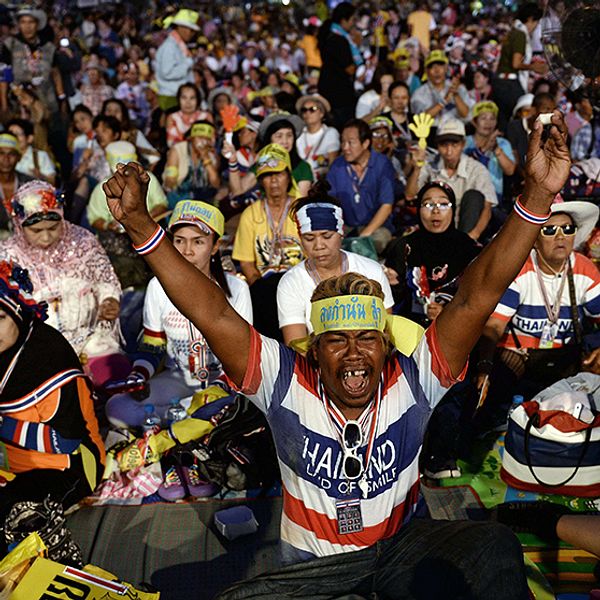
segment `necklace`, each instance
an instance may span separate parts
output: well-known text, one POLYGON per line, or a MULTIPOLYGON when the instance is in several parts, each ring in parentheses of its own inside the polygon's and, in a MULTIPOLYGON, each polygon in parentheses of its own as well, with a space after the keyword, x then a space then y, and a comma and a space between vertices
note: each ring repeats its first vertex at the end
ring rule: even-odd
MULTIPOLYGON (((315 284, 318 285, 322 279, 312 259, 307 259, 305 263, 305 267, 308 273, 315 284)), ((339 275, 346 273, 348 269, 348 259, 347 255, 343 252, 341 252, 341 260, 340 271, 339 275)))

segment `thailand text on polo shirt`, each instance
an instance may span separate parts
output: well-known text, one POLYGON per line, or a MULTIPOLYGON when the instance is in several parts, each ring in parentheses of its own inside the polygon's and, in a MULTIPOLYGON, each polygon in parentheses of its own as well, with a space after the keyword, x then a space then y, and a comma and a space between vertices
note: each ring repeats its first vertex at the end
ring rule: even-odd
MULTIPOLYGON (((381 206, 385 204, 393 204, 394 200, 393 188, 395 173, 390 160, 385 156, 371 150, 366 170, 361 180, 343 156, 338 157, 333 163, 326 178, 332 187, 332 195, 338 199, 343 209, 345 225, 352 227, 366 226, 371 220, 381 206)), ((385 226, 390 227, 386 220, 385 226)))

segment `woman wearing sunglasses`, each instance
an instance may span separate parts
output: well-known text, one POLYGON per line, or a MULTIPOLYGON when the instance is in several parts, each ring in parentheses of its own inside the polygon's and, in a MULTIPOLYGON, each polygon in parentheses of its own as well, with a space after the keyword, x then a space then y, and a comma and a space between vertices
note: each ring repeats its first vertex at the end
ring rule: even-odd
POLYGON ((580 363, 583 324, 585 319, 600 320, 600 273, 594 264, 582 254, 574 251, 585 243, 598 219, 600 209, 591 203, 579 201, 554 203, 551 207, 551 216, 541 229, 531 253, 517 277, 509 286, 484 328, 478 365, 478 388, 489 378, 489 389, 486 401, 479 415, 479 427, 483 429, 504 420, 514 393, 522 393, 527 399, 558 380, 582 370, 589 370, 600 374, 600 348, 595 349, 580 363))
POLYGON ((437 317, 456 292, 460 275, 479 252, 479 245, 464 232, 457 230, 454 224, 454 217, 456 204, 454 192, 451 187, 439 180, 424 185, 417 194, 419 230, 405 237, 399 238, 390 244, 386 253, 386 273, 392 285, 395 301, 400 304, 400 313, 416 321, 427 324, 437 317))
POLYGON ((233 384, 263 411, 274 435, 282 478, 284 499, 281 526, 282 558, 293 565, 241 583, 222 593, 218 598, 339 598, 349 594, 395 598, 413 597, 416 589, 425 590, 423 598, 525 600, 528 596, 521 546, 510 530, 495 524, 413 518, 419 501, 419 461, 425 429, 432 410, 450 386, 464 377, 468 357, 488 317, 526 259, 541 226, 549 219, 549 206, 569 175, 570 160, 563 117, 557 112, 553 114, 549 140, 541 144, 543 125, 537 122, 530 138, 526 192, 499 234, 463 275, 458 293, 425 333, 407 320, 386 315, 380 284, 352 272, 321 281, 312 296, 311 321, 313 328, 306 357, 257 332, 232 309, 220 288, 181 257, 150 217, 144 204, 148 175, 135 162, 123 167, 104 187, 112 214, 122 223, 138 251, 143 254, 174 304, 202 333, 233 384))
POLYGON ((323 97, 318 94, 302 96, 296 103, 296 109, 306 125, 296 141, 296 148, 299 155, 302 159, 309 163, 316 178, 320 178, 325 176, 330 165, 340 153, 340 137, 338 131, 333 127, 329 127, 324 123, 324 119, 331 109, 329 102, 323 97))

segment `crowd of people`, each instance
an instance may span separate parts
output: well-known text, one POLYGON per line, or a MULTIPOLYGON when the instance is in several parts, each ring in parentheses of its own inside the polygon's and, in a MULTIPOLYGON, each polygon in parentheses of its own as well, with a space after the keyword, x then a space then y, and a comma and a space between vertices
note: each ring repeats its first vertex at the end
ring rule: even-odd
MULTIPOLYGON (((592 334, 600 316, 599 234, 600 148, 596 110, 584 93, 566 89, 548 69, 540 32, 562 16, 544 2, 486 6, 418 1, 393 4, 282 5, 146 6, 138 13, 128 4, 78 11, 65 2, 0 10, 0 443, 1 468, 0 527, 16 503, 53 498, 68 507, 94 491, 102 479, 108 431, 141 433, 150 414, 166 425, 173 404, 192 412, 194 394, 213 387, 249 397, 265 416, 274 439, 284 495, 281 540, 284 569, 226 592, 223 598, 278 597, 291 590, 305 598, 355 596, 417 597, 410 586, 423 586, 432 597, 527 598, 520 546, 509 530, 495 523, 442 523, 414 517, 423 512, 418 480, 460 477, 458 456, 469 453, 477 437, 504 425, 515 393, 528 399, 558 380, 583 370, 600 375, 600 341, 592 334), (428 559, 438 566, 434 583, 426 566, 428 559)), ((164 499, 181 498, 180 490, 216 490, 194 458, 183 471, 167 460, 158 494, 164 499)), ((582 525, 560 511, 533 507, 532 529, 544 514, 544 534, 572 541, 582 525)), ((598 539, 588 536, 580 545, 599 556, 598 539)), ((599 520, 585 520, 585 530, 597 531, 599 520)))

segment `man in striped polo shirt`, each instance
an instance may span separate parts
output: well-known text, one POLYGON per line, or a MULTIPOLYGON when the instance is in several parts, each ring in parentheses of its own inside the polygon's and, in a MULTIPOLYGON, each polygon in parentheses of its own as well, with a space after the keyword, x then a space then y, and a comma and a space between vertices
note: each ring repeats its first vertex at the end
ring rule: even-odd
POLYGON ((500 297, 523 265, 549 212, 550 203, 568 176, 570 163, 562 114, 555 112, 548 142, 541 143, 542 124, 536 123, 530 140, 525 194, 499 234, 466 271, 456 296, 425 333, 406 320, 387 318, 378 284, 352 273, 322 281, 314 292, 311 319, 313 330, 304 355, 259 334, 232 309, 220 289, 179 255, 150 217, 143 202, 148 176, 137 164, 122 166, 104 186, 111 213, 122 223, 138 251, 143 254, 174 304, 203 334, 233 383, 264 411, 274 434, 283 481, 284 505, 281 526, 283 559, 294 564, 238 585, 223 594, 221 598, 340 598, 376 596, 391 598, 486 598, 518 600, 528 598, 519 541, 499 524, 430 521, 413 517, 418 501, 418 459, 428 418, 445 391, 464 375, 468 355, 500 297))

